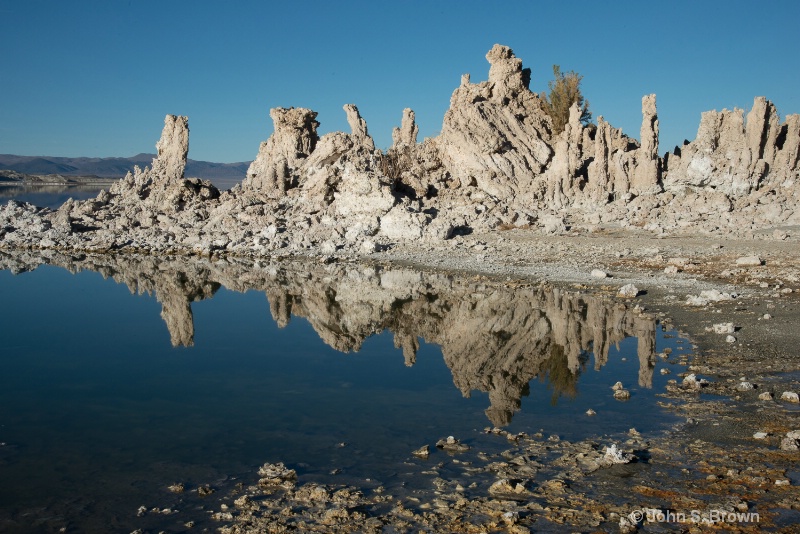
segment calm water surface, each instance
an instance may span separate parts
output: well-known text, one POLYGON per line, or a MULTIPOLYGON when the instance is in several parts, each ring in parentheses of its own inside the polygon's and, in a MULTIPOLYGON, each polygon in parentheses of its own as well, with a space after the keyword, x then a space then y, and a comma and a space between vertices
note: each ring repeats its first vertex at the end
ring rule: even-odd
POLYGON ((0 203, 4 204, 11 200, 30 203, 40 207, 46 207, 55 210, 70 198, 74 200, 84 200, 96 197, 103 188, 108 189, 108 185, 100 187, 94 186, 37 185, 4 185, 0 182, 0 203))
MULTIPOLYGON (((654 416, 655 397, 669 377, 660 375, 660 366, 681 370, 655 356, 669 346, 677 355, 690 347, 622 304, 541 286, 509 286, 442 275, 360 266, 167 260, 50 255, 45 257, 0 254, 0 441, 0 530, 131 530, 139 527, 136 508, 158 506, 175 498, 165 487, 181 480, 189 489, 205 483, 222 489, 240 477, 248 481, 261 463, 282 461, 297 469, 301 479, 392 488, 430 485, 430 479, 409 475, 410 451, 452 434, 484 451, 503 446, 479 431, 495 424, 516 432, 544 431, 570 440, 622 432, 634 426, 641 431, 659 429, 675 422, 668 414, 654 416), (614 401, 609 387, 620 379, 633 393, 630 403, 614 401), (583 413, 591 407, 599 414, 591 419, 583 413)), ((176 518, 164 518, 153 529, 176 527, 176 518)), ((196 507, 187 495, 180 505, 196 507)))

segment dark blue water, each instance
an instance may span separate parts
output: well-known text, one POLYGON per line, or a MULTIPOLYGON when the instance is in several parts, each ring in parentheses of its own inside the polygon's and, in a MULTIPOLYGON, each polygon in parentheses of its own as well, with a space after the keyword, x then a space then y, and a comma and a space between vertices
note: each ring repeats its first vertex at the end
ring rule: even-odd
MULTIPOLYGON (((363 484, 399 485, 410 451, 452 434, 477 447, 498 446, 483 442, 480 430, 497 422, 489 405, 507 402, 474 388, 467 399, 454 384, 454 372, 464 380, 494 384, 497 380, 449 369, 440 347, 420 337, 415 363, 408 367, 392 333, 412 327, 415 323, 372 325, 379 333, 365 338, 359 352, 341 353, 324 343, 313 326, 345 334, 357 316, 347 309, 367 305, 330 299, 323 316, 293 317, 283 329, 271 318, 267 288, 234 291, 213 283, 203 299, 192 303, 193 346, 176 348, 162 315, 162 302, 181 299, 162 289, 136 296, 128 286, 89 270, 73 274, 60 267, 44 266, 18 275, 0 270, 0 474, 0 528, 32 528, 36 520, 78 528, 99 519, 126 529, 140 505, 153 506, 169 497, 165 486, 174 483, 223 485, 230 478, 250 475, 264 462, 285 461, 307 480, 363 484), (333 314, 330 302, 342 307, 333 314)), ((641 385, 637 337, 627 337, 609 351, 608 362, 597 371, 591 351, 580 352, 578 373, 566 371, 567 357, 551 348, 546 364, 528 374, 516 397, 521 406, 502 411, 507 430, 556 434, 569 439, 627 431, 631 426, 645 432, 673 423, 671 416, 653 417, 655 397, 669 377, 660 375, 661 360, 653 357, 652 389, 641 385), (614 401, 609 387, 620 379, 634 394, 631 403, 614 401), (584 412, 591 407, 599 414, 589 419, 584 412)), ((680 340, 664 338, 660 328, 654 326, 655 350, 685 351, 680 340)), ((294 309, 308 313, 316 296, 295 297, 294 309)), ((454 299, 442 309, 456 309, 459 296, 441 293, 427 299, 454 299)), ((389 314, 415 303, 412 297, 386 307, 389 314)), ((150 279, 135 278, 127 284, 146 290, 150 279)), ((343 277, 335 276, 306 282, 336 284, 343 277)), ((483 333, 475 336, 475 350, 485 350, 483 333)), ((453 365, 470 357, 468 348, 453 365)), ((310 289, 290 286, 290 294, 310 289)), ((503 340, 516 334, 501 332, 503 340)))

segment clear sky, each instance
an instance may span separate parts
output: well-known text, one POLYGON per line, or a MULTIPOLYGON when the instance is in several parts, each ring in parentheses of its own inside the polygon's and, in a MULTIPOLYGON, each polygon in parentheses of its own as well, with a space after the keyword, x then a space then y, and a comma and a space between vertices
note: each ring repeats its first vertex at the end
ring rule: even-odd
POLYGON ((320 133, 348 129, 342 104, 357 104, 378 146, 386 148, 406 106, 415 110, 421 138, 438 134, 451 95, 463 73, 471 73, 473 82, 487 79, 486 53, 495 42, 510 46, 532 72, 531 90, 546 91, 553 64, 584 74, 583 90, 595 117, 599 115, 634 138, 639 138, 642 95, 656 92, 661 131, 661 154, 696 134, 701 111, 737 107, 749 109, 755 96, 763 95, 775 103, 781 116, 800 112, 800 3, 795 0, 770 2, 714 1, 630 2, 583 1, 545 2, 442 1, 282 2, 219 0, 108 0, 88 1, 0 0, 0 153, 60 156, 126 156, 153 151, 167 113, 190 116, 190 158, 224 162, 252 160, 273 127, 267 111, 272 107, 307 107, 319 112, 320 133))

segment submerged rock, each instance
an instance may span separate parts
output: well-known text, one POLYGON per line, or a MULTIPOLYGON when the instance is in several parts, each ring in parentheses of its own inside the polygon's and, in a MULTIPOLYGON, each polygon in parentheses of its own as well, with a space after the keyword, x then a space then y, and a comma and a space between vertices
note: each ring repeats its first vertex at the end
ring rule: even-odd
POLYGON ((449 436, 440 440, 436 442, 436 447, 444 450, 450 452, 458 453, 465 452, 471 448, 466 444, 461 443, 460 441, 452 436, 449 436))

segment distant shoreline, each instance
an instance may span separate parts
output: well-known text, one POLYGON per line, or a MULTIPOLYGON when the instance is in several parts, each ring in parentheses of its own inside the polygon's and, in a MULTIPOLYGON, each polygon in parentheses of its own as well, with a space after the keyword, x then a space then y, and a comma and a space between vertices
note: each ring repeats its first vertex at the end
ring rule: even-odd
POLYGON ((118 181, 122 177, 116 178, 101 177, 95 176, 66 176, 59 174, 29 174, 8 170, 0 170, 0 186, 20 186, 43 185, 78 186, 98 186, 111 185, 118 181))

